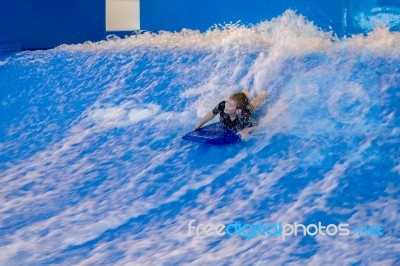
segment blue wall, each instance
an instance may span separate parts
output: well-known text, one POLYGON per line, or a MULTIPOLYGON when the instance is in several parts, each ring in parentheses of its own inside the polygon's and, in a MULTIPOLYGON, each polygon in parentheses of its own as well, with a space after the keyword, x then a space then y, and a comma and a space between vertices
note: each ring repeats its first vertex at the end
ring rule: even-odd
POLYGON ((32 49, 53 47, 63 43, 75 43, 90 39, 97 40, 103 38, 105 25, 105 0, 71 0, 67 1, 41 0, 0 0, 0 43, 21 43, 23 49, 32 49))
POLYGON ((346 29, 346 33, 354 33, 367 32, 371 30, 379 24, 383 24, 387 26, 391 31, 400 31, 400 0, 346 0, 345 5, 346 20, 344 20, 345 27, 346 29))
MULTIPOLYGON (((369 16, 382 17, 382 13, 400 19, 400 0, 335 0, 331 1, 311 0, 216 0, 191 1, 187 0, 141 0, 141 29, 152 31, 166 30, 171 31, 178 31, 184 28, 197 29, 204 31, 215 24, 241 21, 245 24, 254 24, 278 16, 288 9, 292 9, 303 15, 325 30, 333 29, 340 36, 347 34, 369 31, 368 25, 360 25, 359 16, 363 14, 369 16), (383 7, 377 14, 372 11, 374 7, 383 7)), ((0 0, 0 50, 5 47, 17 47, 9 44, 15 43, 21 45, 23 49, 37 49, 53 47, 64 43, 68 44, 102 40, 109 34, 113 33, 123 36, 132 32, 105 32, 105 0, 0 0)), ((399 30, 400 22, 398 23, 390 28, 399 30)))
POLYGON ((236 22, 240 20, 243 24, 256 23, 278 16, 288 9, 293 9, 306 16, 311 20, 315 22, 322 28, 327 29, 332 26, 339 35, 343 34, 342 22, 343 4, 342 0, 331 1, 311 0, 304 1, 294 0, 269 0, 265 1, 255 0, 218 0, 189 1, 175 0, 168 1, 154 0, 141 1, 141 24, 143 29, 155 31, 162 29, 172 31, 184 28, 198 29, 204 31, 214 24, 229 22, 236 22))

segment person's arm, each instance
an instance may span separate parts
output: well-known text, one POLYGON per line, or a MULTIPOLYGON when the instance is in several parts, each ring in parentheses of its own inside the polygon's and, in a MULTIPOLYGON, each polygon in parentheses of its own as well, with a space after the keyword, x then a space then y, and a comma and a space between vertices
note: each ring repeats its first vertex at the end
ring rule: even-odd
POLYGON ((261 106, 261 105, 264 101, 267 96, 267 92, 266 91, 262 91, 257 97, 253 99, 250 103, 254 108, 255 109, 256 109, 261 106))
POLYGON ((198 129, 205 124, 211 120, 217 115, 212 112, 214 111, 211 111, 202 118, 195 127, 194 130, 197 130, 198 129))

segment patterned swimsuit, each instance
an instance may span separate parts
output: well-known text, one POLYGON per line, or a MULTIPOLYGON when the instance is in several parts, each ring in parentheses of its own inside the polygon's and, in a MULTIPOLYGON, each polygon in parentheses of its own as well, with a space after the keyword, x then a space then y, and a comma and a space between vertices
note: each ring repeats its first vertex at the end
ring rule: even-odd
POLYGON ((236 132, 243 130, 242 129, 255 126, 256 124, 252 119, 251 117, 254 110, 254 107, 250 104, 243 110, 241 114, 237 114, 234 120, 231 120, 229 114, 224 113, 225 105, 226 101, 221 101, 212 111, 214 115, 220 114, 220 122, 221 122, 227 127, 235 131, 236 132))

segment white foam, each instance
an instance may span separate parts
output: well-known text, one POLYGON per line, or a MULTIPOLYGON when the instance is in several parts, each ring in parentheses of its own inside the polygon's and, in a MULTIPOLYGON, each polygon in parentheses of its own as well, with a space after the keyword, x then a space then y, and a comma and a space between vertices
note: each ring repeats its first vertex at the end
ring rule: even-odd
POLYGON ((248 52, 255 51, 269 51, 274 48, 276 54, 283 50, 285 55, 300 55, 332 49, 340 49, 347 47, 352 50, 370 51, 380 53, 400 54, 400 32, 390 32, 386 26, 378 26, 366 36, 359 34, 339 39, 331 32, 325 32, 304 17, 288 9, 285 13, 269 21, 265 21, 250 27, 238 23, 234 24, 227 24, 222 26, 216 25, 203 33, 197 30, 183 29, 179 32, 172 32, 162 31, 158 34, 152 33, 144 33, 139 35, 127 36, 123 38, 108 38, 108 40, 97 42, 86 42, 82 44, 70 45, 63 45, 56 48, 58 50, 74 50, 87 51, 100 50, 127 51, 137 47, 153 47, 159 49, 176 49, 209 50, 239 48, 244 49, 248 52))
POLYGON ((400 174, 400 164, 396 166, 391 170, 394 172, 398 172, 396 173, 400 174))
POLYGON ((388 28, 384 26, 376 28, 365 36, 361 34, 352 36, 348 38, 344 38, 343 43, 350 51, 355 51, 359 53, 366 52, 371 52, 378 55, 393 56, 397 57, 400 56, 400 32, 390 32, 388 28))
POLYGON ((0 67, 5 65, 8 64, 8 60, 4 60, 6 61, 0 61, 0 67))
POLYGON ((89 117, 98 125, 108 127, 123 127, 132 125, 144 120, 146 120, 152 117, 158 113, 160 109, 160 106, 153 104, 149 104, 144 106, 140 106, 137 108, 132 108, 120 106, 110 107, 97 109, 93 110, 89 113, 89 117))
POLYGON ((195 50, 199 49, 203 50, 228 49, 235 47, 244 48, 247 52, 256 51, 267 50, 274 46, 281 46, 303 52, 308 52, 323 48, 332 43, 333 36, 331 32, 324 32, 318 28, 311 22, 307 21, 305 17, 297 14, 293 10, 289 10, 280 16, 271 20, 260 23, 254 26, 249 27, 238 23, 221 26, 216 25, 203 33, 197 30, 184 29, 179 32, 172 32, 162 31, 158 34, 150 33, 145 33, 140 35, 128 36, 124 39, 116 38, 109 38, 109 40, 97 42, 86 42, 82 44, 72 45, 62 45, 55 49, 60 50, 104 50, 125 51, 139 46, 144 47, 151 47, 171 49, 190 49, 195 50))

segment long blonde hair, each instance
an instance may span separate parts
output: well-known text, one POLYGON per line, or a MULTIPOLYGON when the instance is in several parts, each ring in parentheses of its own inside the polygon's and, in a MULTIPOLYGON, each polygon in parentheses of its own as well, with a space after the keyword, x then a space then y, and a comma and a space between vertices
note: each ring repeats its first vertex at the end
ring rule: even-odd
POLYGON ((245 109, 247 108, 249 104, 249 100, 245 93, 241 92, 237 92, 239 93, 235 93, 233 94, 228 98, 236 102, 237 106, 237 109, 245 109))

